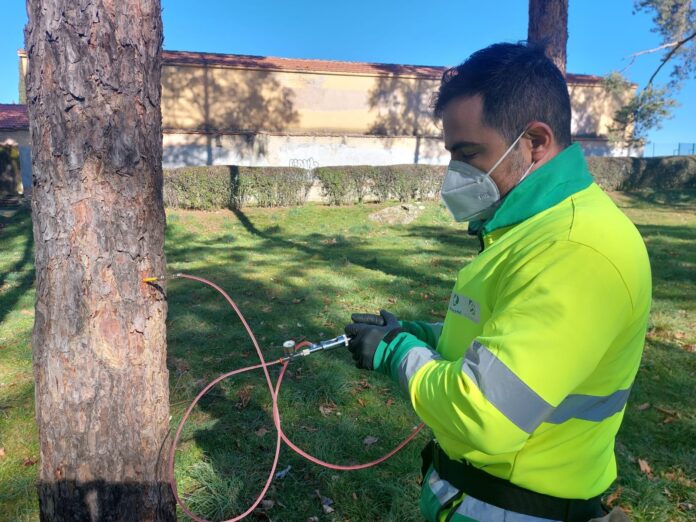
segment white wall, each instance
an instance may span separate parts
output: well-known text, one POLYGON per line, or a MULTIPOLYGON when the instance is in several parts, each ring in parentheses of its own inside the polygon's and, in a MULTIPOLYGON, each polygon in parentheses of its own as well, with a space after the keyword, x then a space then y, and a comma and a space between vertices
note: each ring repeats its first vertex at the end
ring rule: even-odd
POLYGON ((228 135, 217 137, 210 137, 194 134, 165 134, 163 138, 163 166, 167 168, 202 165, 279 166, 295 166, 305 168, 314 168, 323 166, 368 164, 377 165, 423 163, 445 165, 449 160, 449 154, 444 148, 442 138, 386 137, 353 135, 337 136, 285 135, 258 134, 254 135, 228 135))

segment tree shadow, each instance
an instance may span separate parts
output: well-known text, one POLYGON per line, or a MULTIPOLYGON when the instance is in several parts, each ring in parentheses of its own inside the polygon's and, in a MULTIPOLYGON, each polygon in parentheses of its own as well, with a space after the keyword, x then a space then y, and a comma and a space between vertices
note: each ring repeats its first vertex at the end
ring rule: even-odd
POLYGON ((19 300, 32 288, 35 279, 33 237, 31 213, 29 209, 22 207, 10 218, 0 217, 0 237, 5 245, 24 238, 24 242, 20 258, 11 266, 7 270, 0 273, 0 324, 4 321, 5 317, 12 311, 19 300))
POLYGON ((163 162, 170 166, 180 166, 222 163, 231 163, 224 155, 231 149, 238 157, 252 155, 256 158, 263 158, 267 152, 262 131, 273 132, 281 131, 299 121, 299 113, 294 106, 294 93, 292 89, 282 86, 272 71, 263 69, 263 63, 256 63, 254 70, 235 70, 211 65, 206 55, 200 55, 195 61, 195 66, 184 66, 177 64, 169 64, 162 70, 162 97, 163 131, 168 134, 184 133, 188 135, 187 143, 178 144, 166 140, 163 152, 163 162), (222 142, 223 136, 225 140, 224 149, 222 142))
POLYGON ((622 201, 621 206, 623 208, 639 207, 648 208, 653 208, 657 205, 663 206, 663 210, 675 211, 696 212, 696 189, 683 188, 676 190, 647 189, 623 192, 622 194, 626 196, 627 201, 622 201))
POLYGON ((368 131, 369 134, 383 137, 385 148, 392 148, 396 139, 400 137, 415 137, 413 163, 436 161, 443 154, 442 139, 442 130, 433 116, 430 106, 430 100, 439 87, 439 80, 428 77, 394 75, 389 64, 374 64, 379 69, 383 69, 384 75, 377 78, 374 85, 368 94, 368 103, 370 112, 375 112, 376 116, 368 131))
MULTIPOLYGON (((449 292, 449 282, 413 268, 385 248, 372 249, 350 239, 334 242, 336 234, 309 232, 286 239, 272 227, 261 227, 248 215, 237 209, 234 214, 245 233, 257 239, 251 246, 237 244, 237 234, 223 233, 225 244, 237 261, 214 268, 214 280, 236 298, 269 360, 281 356, 280 342, 299 333, 312 340, 337 336, 349 316, 349 311, 336 305, 345 289, 336 281, 314 281, 309 273, 317 266, 343 267, 351 263, 370 270, 363 283, 372 292, 406 299, 410 290, 436 285, 449 292), (246 274, 250 262, 256 269, 274 260, 255 259, 252 254, 257 252, 292 259, 283 269, 283 282, 261 281, 246 274), (398 292, 383 275, 401 278, 398 292)), ((291 364, 281 398, 284 426, 290 438, 319 458, 346 463, 375 458, 397 444, 418 421, 406 401, 393 401, 391 397, 400 393, 383 377, 356 370, 346 350, 338 350, 291 364), (355 400, 379 401, 399 414, 361 416, 355 400), (362 444, 367 435, 377 435, 381 441, 372 448, 362 444), (325 416, 319 409, 323 407, 331 409, 325 416)), ((223 383, 200 403, 198 425, 185 430, 182 445, 194 440, 220 477, 237 477, 243 468, 245 483, 238 511, 250 503, 265 479, 275 443, 269 395, 259 370, 223 383)), ((239 326, 221 329, 221 323, 237 325, 220 296, 208 288, 191 287, 189 281, 173 282, 168 290, 170 356, 187 361, 182 372, 176 359, 170 363, 173 378, 187 381, 197 390, 222 371, 258 363, 253 347, 239 326), (195 344, 195 349, 186 350, 187 343, 195 344)), ((292 465, 292 476, 275 482, 269 496, 302 513, 307 509, 322 512, 313 492, 316 488, 325 493, 348 480, 345 490, 349 503, 352 492, 370 498, 375 520, 403 502, 403 491, 393 490, 397 482, 417 495, 418 455, 425 435, 392 461, 377 469, 335 475, 283 449, 278 471, 292 465)), ((200 259, 219 254, 218 238, 204 240, 184 230, 168 230, 168 263, 178 265, 194 255, 200 259)), ((421 317, 429 315, 433 302, 423 302, 412 311, 421 317)), ((198 268, 190 273, 211 277, 198 268)), ((299 520, 282 513, 283 520, 299 520)), ((338 504, 347 499, 332 495, 338 504)))

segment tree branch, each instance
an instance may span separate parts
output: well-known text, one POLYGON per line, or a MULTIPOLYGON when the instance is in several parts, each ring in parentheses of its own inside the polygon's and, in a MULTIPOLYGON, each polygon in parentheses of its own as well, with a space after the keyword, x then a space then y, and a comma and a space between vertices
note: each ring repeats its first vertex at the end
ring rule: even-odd
POLYGON ((647 83, 647 86, 650 86, 656 76, 665 64, 670 60, 677 50, 696 37, 696 32, 692 33, 692 34, 676 43, 671 50, 662 61, 655 71, 652 75, 647 83))

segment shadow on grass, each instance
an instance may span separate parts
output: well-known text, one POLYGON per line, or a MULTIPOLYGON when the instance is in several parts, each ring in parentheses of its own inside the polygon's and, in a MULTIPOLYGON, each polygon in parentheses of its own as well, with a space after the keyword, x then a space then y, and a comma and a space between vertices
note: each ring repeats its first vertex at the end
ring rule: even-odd
MULTIPOLYGON (((273 226, 263 229, 241 210, 234 213, 245 231, 257 241, 241 246, 233 236, 221 235, 230 253, 230 264, 213 269, 214 279, 238 297, 263 346, 276 345, 300 330, 311 339, 337 335, 350 312, 327 304, 326 296, 339 296, 344 288, 311 281, 311 270, 319 266, 335 266, 337 277, 349 263, 366 269, 361 283, 379 296, 393 295, 409 305, 414 317, 427 315, 432 307, 446 305, 422 302, 405 290, 410 288, 447 287, 466 257, 475 255, 478 242, 461 231, 439 226, 415 225, 390 229, 394 235, 435 245, 428 252, 390 250, 388 238, 374 246, 354 236, 344 237, 312 230, 293 234, 273 226), (246 267, 275 263, 284 256, 292 260, 285 269, 282 282, 262 281, 246 276, 246 267), (452 276, 446 280, 421 265, 409 263, 411 256, 422 254, 439 259, 452 276), (384 274, 398 280, 397 284, 385 282, 384 274), (309 288, 289 281, 306 281, 309 288)), ((416 420, 409 416, 408 405, 397 400, 399 411, 394 417, 375 410, 366 415, 352 405, 358 397, 380 404, 380 398, 397 392, 378 377, 356 371, 346 354, 324 354, 293 366, 280 400, 290 438, 320 457, 350 463, 366 451, 361 442, 366 435, 375 435, 385 440, 375 455, 392 446, 416 420), (319 414, 319 407, 336 404, 345 417, 319 414), (369 383, 371 391, 359 391, 363 378, 369 383)), ((241 473, 250 485, 241 493, 247 506, 261 486, 270 463, 275 440, 270 415, 270 399, 259 371, 224 385, 211 397, 201 402, 202 425, 189 433, 209 458, 216 471, 224 477, 241 473)), ((284 450, 278 469, 292 465, 291 477, 276 482, 269 498, 292 500, 301 521, 316 513, 315 489, 328 490, 342 506, 357 503, 340 491, 359 491, 361 503, 374 507, 374 511, 353 512, 354 519, 380 519, 406 497, 413 503, 416 493, 407 494, 392 485, 402 477, 417 491, 418 444, 413 445, 402 455, 382 468, 340 475, 319 468, 284 450), (376 482, 373 493, 364 491, 363 484, 376 482)), ((221 300, 213 294, 180 301, 181 305, 194 305, 183 312, 170 290, 170 319, 184 322, 183 315, 190 314, 191 327, 182 326, 175 336, 194 339, 198 349, 215 351, 217 359, 206 361, 190 354, 192 379, 210 380, 219 372, 211 370, 211 361, 230 369, 258 362, 249 342, 239 333, 224 332, 214 327, 204 327, 203 340, 195 334, 204 323, 220 324, 221 309, 209 301, 221 300), (225 355, 213 346, 237 347, 225 355)), ((687 226, 651 225, 639 227, 651 254, 656 297, 683 307, 694 295, 693 269, 689 269, 689 259, 696 259, 696 230, 687 226)), ((185 262, 190 252, 212 257, 220 246, 219 239, 198 240, 178 230, 168 237, 168 243, 177 245, 174 250, 168 249, 170 263, 185 262), (196 245, 189 251, 184 247, 190 240, 196 245)), ((672 394, 666 388, 651 390, 652 401, 669 402, 672 394)), ((630 451, 639 451, 639 442, 628 436, 625 443, 630 451)), ((178 352, 179 340, 169 346, 178 352)), ((277 348, 270 354, 281 355, 277 348)), ((642 375, 635 386, 641 387, 642 375)))
MULTIPOLYGON (((280 233, 260 229, 244 213, 236 212, 238 220, 255 241, 250 245, 227 244, 238 260, 206 271, 199 269, 185 272, 213 279, 235 298, 255 331, 268 361, 283 354, 278 347, 283 340, 303 334, 312 340, 338 335, 350 312, 333 304, 345 288, 312 280, 311 270, 316 267, 356 265, 368 270, 362 283, 373 292, 409 300, 408 291, 415 286, 443 285, 442 279, 408 266, 408 257, 385 248, 372 248, 350 238, 335 242, 335 235, 311 233, 282 237, 280 233), (289 259, 281 282, 262 281, 246 275, 250 262, 257 268, 285 256, 289 259), (400 278, 397 285, 384 281, 384 274, 400 278)), ((392 398, 399 393, 385 378, 356 370, 347 352, 339 350, 291 364, 280 399, 287 436, 319 458, 334 462, 350 464, 379 457, 403 439, 418 422, 405 401, 392 398), (363 442, 367 436, 376 436, 380 441, 368 447, 363 442)), ((187 440, 195 440, 219 477, 243 477, 240 501, 220 515, 229 517, 250 504, 261 487, 271 464, 275 441, 269 394, 260 370, 223 383, 200 403, 199 416, 185 432, 187 440)), ((298 518, 283 511, 283 520, 303 520, 322 513, 315 489, 334 499, 342 515, 347 516, 354 508, 353 519, 377 519, 397 509, 408 496, 416 506, 419 452, 425 436, 380 469, 343 474, 319 468, 284 448, 278 470, 293 466, 289 477, 275 482, 269 497, 286 505, 298 518)), ((223 371, 257 363, 253 348, 222 298, 211 289, 194 287, 191 282, 176 282, 168 288, 170 355, 187 361, 185 372, 196 390, 223 371)), ((185 263, 194 252, 198 258, 216 257, 217 240, 205 240, 173 226, 168 231, 168 263, 185 263)), ((415 309, 427 315, 432 302, 415 309)), ((172 363, 173 375, 179 370, 172 363)))
POLYGON ((658 206, 662 206, 668 209, 678 211, 696 209, 696 189, 692 188, 685 188, 681 189, 647 189, 625 192, 624 194, 632 204, 631 206, 650 208, 658 206))
POLYGON ((658 225, 638 225, 639 230, 648 248, 652 271, 653 281, 653 298, 665 300, 681 308, 688 306, 693 300, 696 295, 696 225, 690 226, 658 225))
MULTIPOLYGON (((23 207, 10 219, 0 217, 0 240, 4 246, 25 239, 20 259, 7 269, 0 271, 0 324, 12 310, 23 295, 31 289, 35 278, 33 248, 33 239, 31 211, 23 207)), ((8 255, 8 252, 3 252, 3 255, 8 255)))

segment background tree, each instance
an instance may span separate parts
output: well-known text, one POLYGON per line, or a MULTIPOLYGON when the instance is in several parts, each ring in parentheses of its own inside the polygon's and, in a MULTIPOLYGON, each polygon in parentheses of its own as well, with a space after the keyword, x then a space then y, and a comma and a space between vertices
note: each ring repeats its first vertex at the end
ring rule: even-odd
POLYGON ((671 109, 677 106, 675 97, 681 89, 685 80, 693 77, 696 70, 696 11, 692 0, 635 0, 634 5, 634 12, 652 12, 654 26, 652 30, 660 35, 661 43, 658 47, 637 52, 630 56, 630 63, 620 72, 614 72, 606 77, 605 86, 609 92, 630 88, 630 83, 623 74, 641 56, 659 52, 663 55, 660 63, 649 79, 645 87, 639 91, 629 102, 616 111, 613 124, 610 128, 610 138, 615 142, 630 148, 644 146, 648 130, 659 127, 662 121, 671 116, 671 109), (655 81, 660 73, 667 64, 671 69, 668 80, 661 84, 655 81))
POLYGON ((529 0, 528 42, 546 42, 546 54, 565 75, 567 58, 566 52, 568 36, 568 0, 529 0))
POLYGON ((36 249, 36 315, 33 336, 36 412, 41 448, 39 495, 42 520, 175 520, 174 505, 160 465, 160 452, 168 427, 168 380, 165 332, 166 303, 161 293, 141 283, 142 277, 165 271, 163 244, 165 220, 162 201, 160 83, 160 59, 162 40, 160 0, 29 0, 25 43, 29 61, 26 82, 34 173, 33 226, 36 249))

